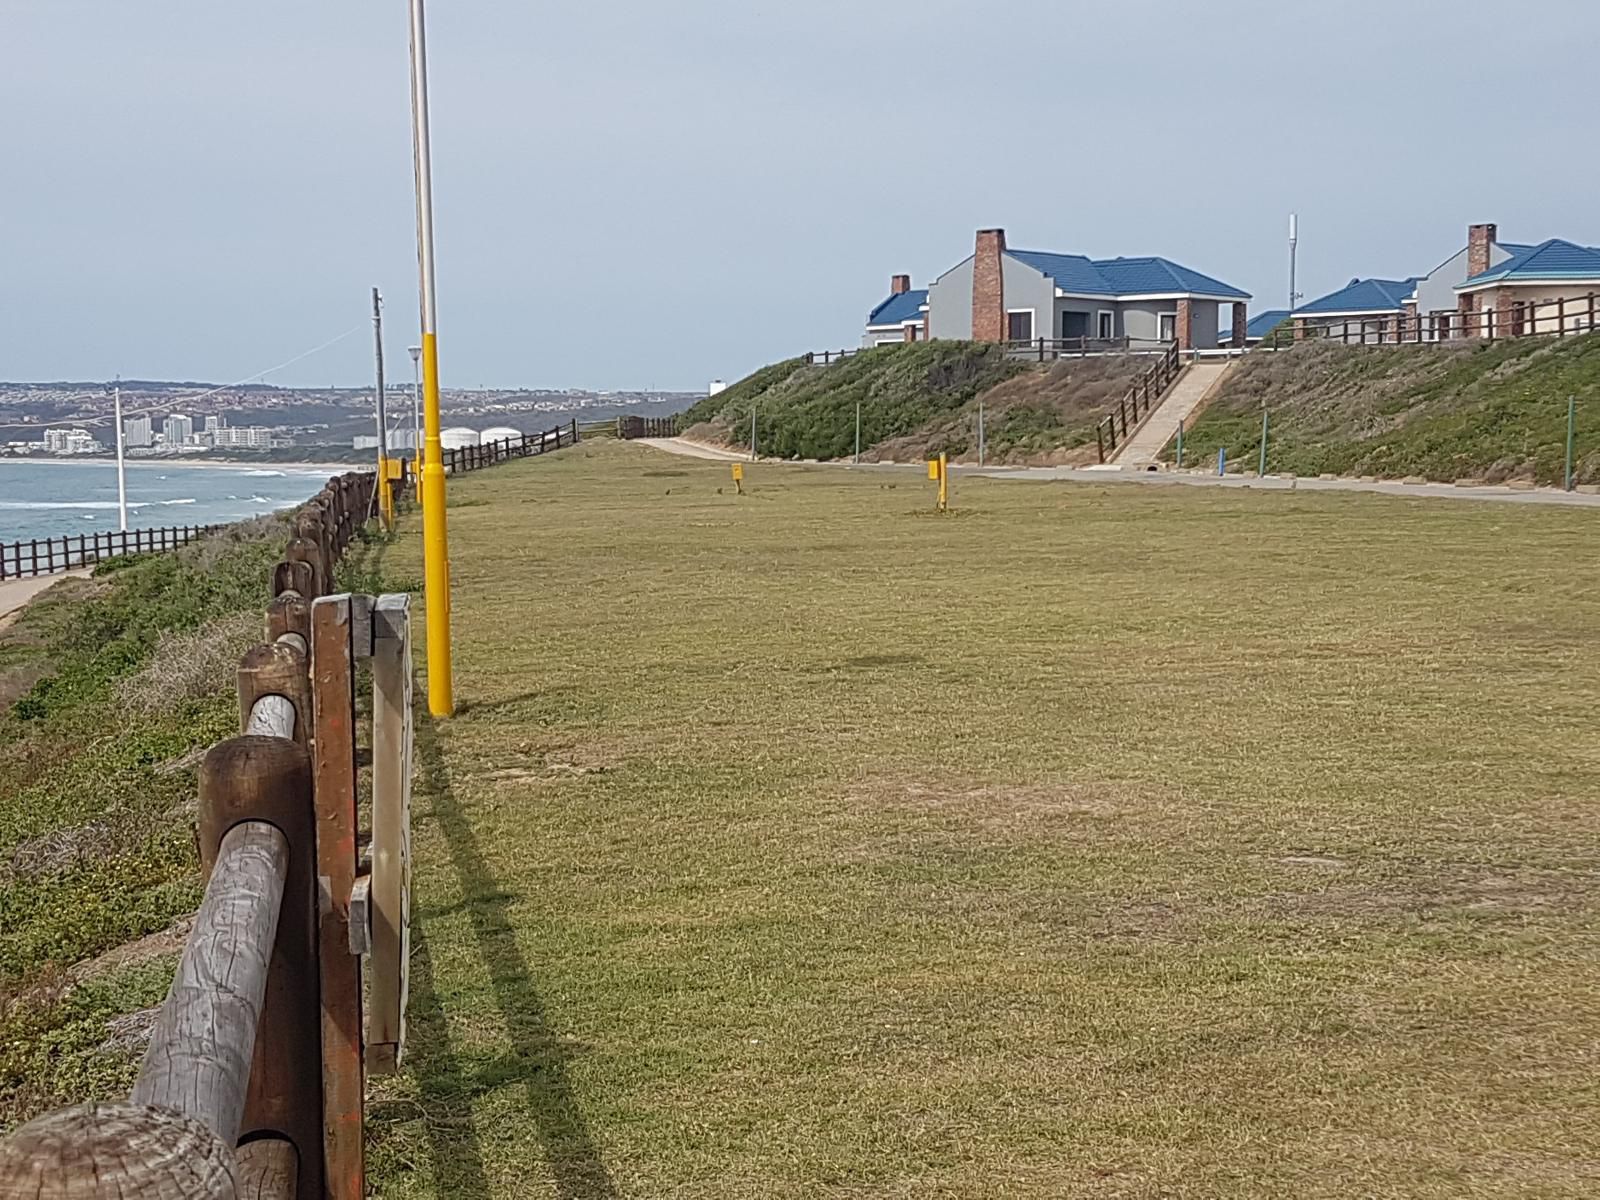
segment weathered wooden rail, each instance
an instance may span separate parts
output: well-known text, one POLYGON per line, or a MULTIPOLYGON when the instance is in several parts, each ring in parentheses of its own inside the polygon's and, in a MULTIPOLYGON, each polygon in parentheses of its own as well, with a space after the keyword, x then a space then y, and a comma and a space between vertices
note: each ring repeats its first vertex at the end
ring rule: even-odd
POLYGON ((569 423, 537 434, 522 434, 515 438, 501 439, 477 445, 442 450, 443 465, 448 475, 486 468, 512 459, 527 457, 558 450, 576 444, 579 439, 579 425, 575 419, 569 423))
POLYGON ((633 414, 616 418, 616 435, 619 439, 630 440, 640 438, 668 438, 677 436, 677 422, 675 417, 641 417, 633 414))
POLYGON ((0 544, 0 580, 55 574, 115 557, 172 550, 224 527, 219 525, 152 528, 23 540, 0 544))
POLYGON ((241 735, 212 747, 200 767, 198 839, 208 886, 132 1092, 126 1103, 84 1105, 39 1117, 0 1143, 0 1198, 138 1200, 251 1197, 255 1200, 359 1200, 362 1194, 365 1073, 395 1070, 403 1054, 409 922, 409 818, 412 746, 411 661, 408 597, 334 594, 336 567, 371 508, 374 475, 345 475, 332 480, 296 517, 295 532, 273 574, 265 641, 247 652, 237 669, 241 735), (372 823, 369 855, 358 854, 356 669, 363 659, 372 664, 372 823))
POLYGON ((1171 342, 1109 413, 1096 426, 1098 460, 1103 464, 1154 409, 1178 375, 1181 365, 1178 342, 1171 342))

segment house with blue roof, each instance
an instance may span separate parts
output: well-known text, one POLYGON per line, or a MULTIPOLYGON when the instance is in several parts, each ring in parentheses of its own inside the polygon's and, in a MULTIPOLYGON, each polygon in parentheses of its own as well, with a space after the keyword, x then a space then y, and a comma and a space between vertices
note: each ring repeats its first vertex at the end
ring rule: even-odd
POLYGON ((935 279, 926 292, 927 333, 930 337, 1028 343, 1041 339, 1126 341, 1134 347, 1166 345, 1176 341, 1183 348, 1215 346, 1222 306, 1232 306, 1231 327, 1243 334, 1247 321, 1248 292, 1163 257, 1092 259, 1084 255, 1010 249, 1002 229, 979 230, 973 254, 935 279))
POLYGON ((1457 302, 1457 330, 1464 337, 1493 337, 1588 332, 1600 327, 1600 250, 1561 239, 1549 239, 1538 244, 1515 247, 1505 258, 1473 255, 1467 277, 1453 289, 1457 302))
POLYGON ((1500 241, 1497 224, 1484 223, 1468 226, 1466 245, 1424 276, 1401 279, 1355 279, 1345 287, 1293 310, 1296 336, 1324 336, 1359 344, 1442 341, 1465 337, 1520 336, 1526 333, 1554 333, 1595 328, 1589 296, 1600 292, 1600 251, 1557 239, 1535 244, 1500 241))
MULTIPOLYGON (((1290 316, 1290 311, 1285 309, 1273 309, 1256 315, 1248 321, 1243 341, 1246 346, 1259 344, 1275 329, 1286 322, 1290 316)), ((1230 347, 1236 344, 1232 327, 1219 331, 1217 343, 1218 347, 1230 347)))
POLYGON ((928 293, 926 289, 913 289, 911 275, 892 275, 889 296, 869 313, 863 346, 868 348, 879 345, 926 339, 926 317, 928 293))

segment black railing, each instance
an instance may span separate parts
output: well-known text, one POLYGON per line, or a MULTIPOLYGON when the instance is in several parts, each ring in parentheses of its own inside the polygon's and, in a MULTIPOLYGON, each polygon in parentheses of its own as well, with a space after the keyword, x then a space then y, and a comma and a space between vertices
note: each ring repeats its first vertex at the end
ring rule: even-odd
POLYGON ((222 529, 222 525, 207 525, 142 529, 23 540, 0 544, 0 580, 54 574, 91 565, 100 561, 130 555, 169 551, 185 545, 201 536, 222 529))

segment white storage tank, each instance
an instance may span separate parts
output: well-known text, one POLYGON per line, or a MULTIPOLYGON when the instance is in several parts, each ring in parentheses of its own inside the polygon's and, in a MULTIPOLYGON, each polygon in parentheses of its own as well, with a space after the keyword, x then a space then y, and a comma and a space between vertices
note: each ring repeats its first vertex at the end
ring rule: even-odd
POLYGON ((480 444, 480 434, 475 430, 465 427, 454 427, 442 431, 440 437, 442 449, 457 449, 476 446, 480 444))
POLYGON ((481 442, 485 444, 509 440, 513 442, 520 443, 522 436, 522 431, 509 427, 495 427, 485 430, 480 434, 481 442))

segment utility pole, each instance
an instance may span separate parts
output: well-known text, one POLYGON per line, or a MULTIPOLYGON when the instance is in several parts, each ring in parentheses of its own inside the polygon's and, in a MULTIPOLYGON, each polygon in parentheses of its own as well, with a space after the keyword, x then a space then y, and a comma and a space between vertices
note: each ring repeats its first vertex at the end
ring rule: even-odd
POLYGON ((120 394, 120 376, 113 386, 115 435, 119 514, 119 527, 121 532, 127 532, 128 526, 125 469, 125 452, 122 409, 120 394))
POLYGON ((1289 309, 1291 313, 1297 308, 1299 297, 1297 289, 1297 214, 1291 213, 1289 219, 1289 309))
POLYGON ((379 507, 385 529, 392 529, 394 518, 393 492, 388 476, 387 426, 381 306, 382 302, 379 287, 373 286, 372 292, 376 371, 376 410, 378 462, 378 485, 379 507))
POLYGON ((427 87, 424 0, 410 0, 410 61, 418 243, 422 378, 424 391, 425 450, 422 478, 427 665, 430 714, 438 718, 454 713, 450 618, 450 591, 445 477, 442 458, 437 347, 430 138, 427 87))
POLYGON ((978 405, 977 420, 978 466, 983 467, 985 459, 985 444, 984 407, 981 399, 978 405))
POLYGON ((413 364, 414 379, 413 402, 413 459, 412 482, 413 489, 420 489, 422 457, 421 380, 419 363, 421 352, 421 346, 412 346, 407 348, 413 364))
POLYGON ((753 403, 751 418, 750 461, 756 461, 757 455, 756 447, 757 429, 757 411, 753 403))
POLYGON ((858 400, 855 406, 855 448, 853 461, 854 465, 859 465, 860 457, 861 433, 861 406, 858 400))

